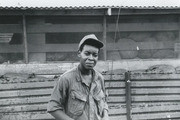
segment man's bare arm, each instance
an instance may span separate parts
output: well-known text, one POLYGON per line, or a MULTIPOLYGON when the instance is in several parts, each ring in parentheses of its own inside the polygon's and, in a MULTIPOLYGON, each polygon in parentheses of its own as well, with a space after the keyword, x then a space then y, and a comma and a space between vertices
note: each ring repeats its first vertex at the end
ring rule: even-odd
POLYGON ((71 118, 62 111, 61 110, 57 110, 49 113, 52 115, 55 119, 56 117, 56 120, 75 120, 71 118))

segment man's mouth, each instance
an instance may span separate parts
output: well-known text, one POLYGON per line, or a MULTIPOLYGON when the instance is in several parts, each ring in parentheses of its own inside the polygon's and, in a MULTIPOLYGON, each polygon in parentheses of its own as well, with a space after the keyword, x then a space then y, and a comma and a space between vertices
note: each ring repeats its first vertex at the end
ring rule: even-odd
POLYGON ((86 63, 87 66, 94 66, 94 63, 86 63))

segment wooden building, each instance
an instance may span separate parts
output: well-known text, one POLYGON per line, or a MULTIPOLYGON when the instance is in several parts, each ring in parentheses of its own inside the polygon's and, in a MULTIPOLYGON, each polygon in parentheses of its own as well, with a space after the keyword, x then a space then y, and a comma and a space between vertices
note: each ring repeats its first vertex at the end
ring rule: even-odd
POLYGON ((135 120, 180 119, 180 94, 179 96, 180 88, 179 78, 180 76, 180 60, 180 11, 179 7, 145 7, 105 6, 94 6, 86 7, 0 7, 0 87, 0 119, 5 120, 44 119, 54 119, 45 113, 47 101, 55 80, 53 78, 78 64, 77 49, 78 44, 84 35, 92 33, 96 34, 98 38, 104 42, 105 46, 101 51, 98 65, 96 69, 103 73, 106 79, 105 83, 110 95, 109 100, 110 115, 112 120, 135 120), (16 73, 22 75, 20 77, 16 73), (34 74, 37 78, 33 78, 34 74), (25 74, 24 78, 21 77, 25 74), (45 75, 48 79, 44 78, 45 75))
POLYGON ((84 35, 91 33, 96 34, 100 40, 104 42, 106 46, 101 52, 100 60, 106 61, 107 60, 138 59, 146 60, 149 59, 178 59, 179 57, 178 53, 179 49, 179 8, 173 8, 166 9, 158 8, 143 8, 123 7, 115 8, 117 7, 108 8, 104 7, 96 8, 92 7, 74 8, 13 8, 1 8, 0 15, 1 16, 0 23, 0 46, 0 62, 3 63, 5 62, 14 63, 20 62, 25 63, 38 62, 42 63, 60 61, 76 62, 78 59, 76 54, 77 50, 77 45, 84 35))

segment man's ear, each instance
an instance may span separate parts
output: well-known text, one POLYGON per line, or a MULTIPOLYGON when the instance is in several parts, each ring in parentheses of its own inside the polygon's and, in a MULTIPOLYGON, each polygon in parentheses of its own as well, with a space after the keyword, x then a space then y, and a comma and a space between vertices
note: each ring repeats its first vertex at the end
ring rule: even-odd
POLYGON ((78 57, 81 57, 80 53, 81 55, 81 53, 80 49, 79 51, 78 49, 78 57))

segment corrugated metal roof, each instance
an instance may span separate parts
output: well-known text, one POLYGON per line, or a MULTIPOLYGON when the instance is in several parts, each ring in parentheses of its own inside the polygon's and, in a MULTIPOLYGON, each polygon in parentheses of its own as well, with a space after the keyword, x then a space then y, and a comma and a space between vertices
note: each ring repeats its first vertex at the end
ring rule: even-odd
POLYGON ((16 6, 18 7, 8 6, 3 6, 5 7, 0 6, 0 10, 54 10, 69 9, 96 9, 111 8, 117 8, 132 9, 179 9, 180 7, 176 6, 160 6, 162 7, 154 6, 80 6, 76 7, 70 6, 60 7, 62 6, 58 7, 27 7, 29 6, 24 7, 20 6, 21 7, 16 6))
POLYGON ((169 9, 180 8, 180 0, 170 0, 172 1, 164 0, 87 0, 89 1, 85 0, 41 0, 43 1, 37 0, 12 0, 8 2, 7 0, 0 0, 0 9, 16 9, 23 10, 27 9, 42 10, 48 10, 67 9, 90 9, 107 8, 111 7, 112 8, 119 8, 119 7, 124 8, 128 8, 147 9, 169 9))

